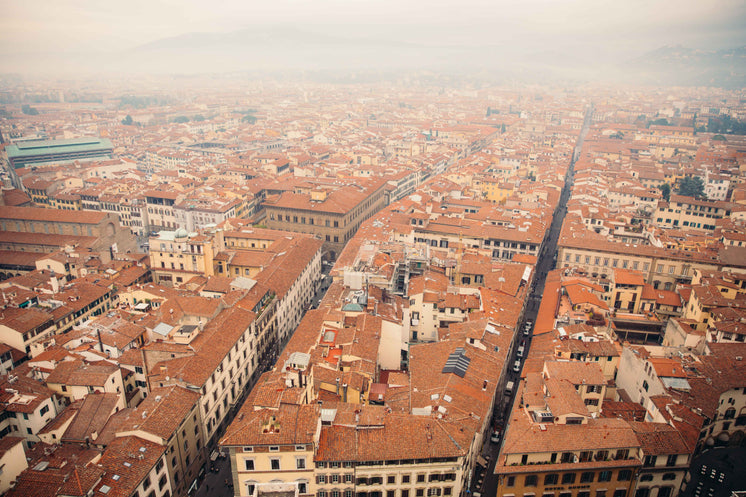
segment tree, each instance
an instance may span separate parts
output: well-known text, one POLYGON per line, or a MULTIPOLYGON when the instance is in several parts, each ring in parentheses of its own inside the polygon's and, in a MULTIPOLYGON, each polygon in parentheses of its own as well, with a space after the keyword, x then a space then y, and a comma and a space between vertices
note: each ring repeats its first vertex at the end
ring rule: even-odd
POLYGON ((184 123, 189 122, 189 118, 186 116, 178 116, 173 119, 174 124, 175 123, 184 123))
POLYGON ((726 141, 726 139, 723 135, 719 134, 717 134, 712 137, 713 142, 714 141, 726 141))
POLYGON ((691 197, 698 198, 704 197, 704 182, 700 177, 696 176, 694 177, 687 177, 683 178, 679 184, 678 194, 691 197))
POLYGON ((659 125, 668 126, 669 124, 668 120, 665 118, 659 118, 655 120, 651 122, 650 121, 650 125, 659 125))
POLYGON ((21 109, 23 114, 30 115, 38 115, 39 113, 37 109, 32 107, 28 104, 24 104, 21 109))
POLYGON ((133 124, 133 120, 132 116, 128 114, 125 118, 121 121, 123 125, 131 125, 133 124))
POLYGON ((256 123, 257 119, 256 117, 250 114, 243 115, 242 122, 249 122, 247 123, 252 124, 256 123))
POLYGON ((663 197, 666 201, 670 201, 671 186, 669 183, 665 183, 661 185, 658 185, 658 189, 660 190, 663 197))

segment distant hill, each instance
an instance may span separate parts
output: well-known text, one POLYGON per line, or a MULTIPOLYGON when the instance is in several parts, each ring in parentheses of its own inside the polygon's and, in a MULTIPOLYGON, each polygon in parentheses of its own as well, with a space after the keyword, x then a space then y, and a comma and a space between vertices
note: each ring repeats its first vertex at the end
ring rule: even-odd
POLYGON ((630 73, 630 77, 641 84, 651 84, 693 86, 713 86, 729 88, 740 88, 746 86, 746 47, 718 50, 705 50, 693 49, 680 46, 665 46, 649 52, 628 62, 624 66, 630 73))
POLYGON ((191 33, 159 40, 139 46, 122 54, 119 60, 139 69, 156 68, 160 70, 184 71, 188 69, 200 68, 204 72, 232 70, 277 70, 286 69, 317 70, 343 68, 356 69, 379 67, 387 69, 403 67, 429 65, 452 57, 460 49, 449 47, 430 47, 386 38, 337 36, 333 34, 316 33, 292 27, 257 27, 225 33, 191 33))

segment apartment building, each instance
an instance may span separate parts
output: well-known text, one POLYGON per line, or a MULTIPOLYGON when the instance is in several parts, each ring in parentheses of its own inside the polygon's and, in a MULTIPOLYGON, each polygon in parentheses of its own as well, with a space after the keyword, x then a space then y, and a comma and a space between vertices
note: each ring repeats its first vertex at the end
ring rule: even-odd
POLYGON ((125 394, 126 390, 122 371, 119 366, 107 361, 101 361, 89 363, 79 359, 68 361, 63 361, 57 364, 53 371, 46 377, 46 385, 58 395, 69 403, 85 398, 90 393, 94 392, 113 393, 119 396, 118 409, 127 407, 125 394))
POLYGON ((184 495, 196 488, 197 480, 200 470, 207 462, 206 445, 202 430, 199 405, 200 393, 179 386, 172 386, 161 388, 153 388, 150 393, 127 417, 121 424, 116 434, 117 437, 135 436, 155 443, 165 448, 166 467, 174 495, 184 495))
POLYGON ((687 474, 691 460, 691 449, 686 440, 677 429, 666 423, 642 422, 630 422, 640 444, 643 463, 639 470, 635 493, 635 497, 668 497, 677 495, 687 474))
POLYGON ((55 320, 52 314, 44 310, 36 308, 19 308, 9 307, 3 311, 2 318, 0 318, 0 341, 5 344, 17 350, 30 354, 35 343, 43 341, 55 333, 55 320))
POLYGON ((652 216, 654 223, 658 226, 666 228, 681 228, 711 232, 715 230, 718 220, 728 218, 731 214, 733 207, 730 203, 718 200, 697 199, 680 195, 672 194, 669 202, 660 201, 657 208, 652 216))
POLYGON ((231 411, 237 407, 244 397, 246 388, 261 361, 266 358, 276 343, 276 303, 274 297, 267 288, 256 285, 248 295, 233 307, 225 309, 203 326, 185 325, 169 326, 172 330, 167 341, 150 343, 144 347, 144 369, 150 389, 178 385, 200 393, 199 405, 201 428, 206 444, 222 431, 231 411))
POLYGON ((24 438, 29 446, 39 441, 38 435, 43 428, 63 410, 63 400, 54 390, 35 380, 22 374, 8 374, 0 376, 0 385, 2 393, 0 397, 0 438, 8 436, 15 436, 24 438))
POLYGON ((152 232, 164 230, 175 230, 180 227, 177 222, 175 207, 179 195, 176 191, 170 190, 148 190, 144 192, 147 216, 147 231, 152 232))
POLYGON ((346 243, 352 238, 362 222, 371 217, 385 205, 386 182, 381 179, 368 179, 354 185, 329 185, 307 188, 298 187, 294 191, 282 193, 278 196, 268 196, 263 203, 265 214, 265 222, 268 228, 306 233, 320 237, 324 243, 324 259, 335 260, 346 243))
POLYGON ((101 456, 98 466, 103 470, 94 486, 94 494, 106 495, 110 493, 117 495, 137 495, 157 497, 165 497, 174 495, 174 490, 169 474, 166 447, 147 439, 134 436, 121 436, 111 441, 101 456))
MULTIPOLYGON (((644 245, 617 243, 599 239, 586 233, 567 233, 563 232, 558 243, 557 266, 564 268, 572 267, 581 268, 589 275, 607 277, 617 268, 628 269, 641 272, 646 283, 651 284, 655 289, 674 290, 678 283, 690 283, 695 269, 711 271, 724 267, 727 263, 708 253, 659 248, 649 245, 644 245)), ((743 263, 738 267, 745 267, 743 263)))
POLYGON ((715 324, 713 315, 719 308, 732 308, 736 310, 746 310, 746 276, 738 273, 722 272, 695 271, 688 302, 686 304, 683 317, 696 322, 695 328, 699 331, 703 331, 713 328, 715 324))
MULTIPOLYGON (((599 418, 592 414, 573 385, 564 383, 565 376, 548 376, 531 372, 521 383, 508 423, 502 448, 494 470, 498 478, 497 495, 501 497, 531 494, 546 496, 576 497, 631 496, 634 491, 638 471, 642 465, 640 445, 634 431, 625 420, 610 418, 599 418)), ((599 399, 598 410, 602 408, 603 400, 599 399)))
POLYGON ((194 276, 213 276, 214 272, 214 260, 216 252, 213 237, 208 234, 191 233, 182 228, 174 230, 162 230, 155 236, 150 236, 150 266, 155 283, 175 287, 181 287, 194 276))
POLYGON ((295 495, 314 495, 316 491, 314 449, 320 436, 321 424, 318 406, 313 404, 297 405, 284 404, 278 409, 261 411, 261 415, 251 417, 240 431, 226 436, 222 443, 231 445, 230 455, 233 472, 233 486, 236 495, 252 497, 280 492, 291 492, 295 495))
POLYGON ((185 196, 184 200, 179 200, 174 206, 174 215, 176 219, 176 226, 183 228, 190 232, 201 230, 211 225, 217 225, 231 218, 241 217, 249 214, 246 199, 236 198, 222 198, 216 195, 219 192, 213 192, 199 194, 199 192, 185 196))

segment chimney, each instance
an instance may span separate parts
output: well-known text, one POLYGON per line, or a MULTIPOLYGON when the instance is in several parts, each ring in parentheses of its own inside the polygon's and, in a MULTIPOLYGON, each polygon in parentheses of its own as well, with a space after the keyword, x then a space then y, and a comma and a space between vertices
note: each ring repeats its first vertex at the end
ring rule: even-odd
POLYGON ((340 379, 338 378, 336 378, 336 395, 340 396, 340 379))
POLYGON ((345 382, 343 385, 343 396, 342 400, 345 404, 347 401, 347 394, 348 386, 345 382))

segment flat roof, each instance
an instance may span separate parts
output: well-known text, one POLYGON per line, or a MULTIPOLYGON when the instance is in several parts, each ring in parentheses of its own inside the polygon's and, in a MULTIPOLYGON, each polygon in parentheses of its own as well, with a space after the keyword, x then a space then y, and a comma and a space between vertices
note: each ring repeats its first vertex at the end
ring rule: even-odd
POLYGON ((17 144, 13 144, 6 147, 6 151, 9 159, 23 158, 51 154, 69 154, 95 151, 99 150, 103 151, 113 149, 111 141, 105 138, 78 138, 76 139, 52 140, 33 141, 17 144))

